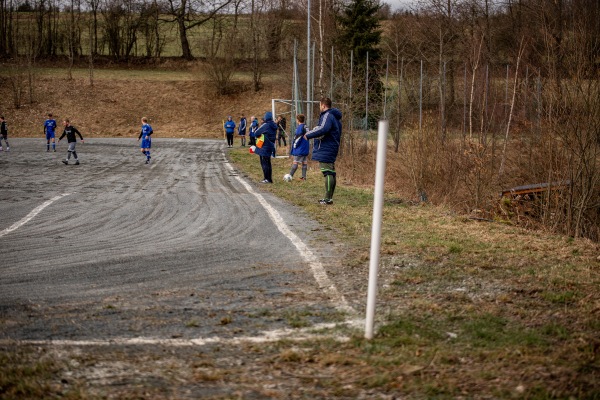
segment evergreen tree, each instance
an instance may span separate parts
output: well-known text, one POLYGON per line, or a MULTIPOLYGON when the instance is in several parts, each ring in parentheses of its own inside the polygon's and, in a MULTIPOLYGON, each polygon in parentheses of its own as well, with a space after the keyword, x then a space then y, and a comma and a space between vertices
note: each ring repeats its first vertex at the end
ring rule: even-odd
POLYGON ((341 48, 348 53, 354 49, 354 59, 356 65, 365 65, 367 53, 369 54, 369 63, 373 62, 375 63, 380 60, 381 54, 379 47, 382 32, 380 29, 378 14, 380 7, 379 3, 372 0, 353 0, 342 10, 342 14, 338 18, 339 31, 338 42, 341 48))
MULTIPOLYGON (((378 1, 370 0, 352 0, 342 11, 338 17, 338 47, 341 51, 341 58, 348 58, 352 50, 354 57, 354 69, 353 90, 355 94, 365 93, 367 56, 369 65, 369 125, 373 124, 380 112, 379 104, 383 93, 383 85, 381 81, 381 73, 382 69, 380 44, 382 32, 380 28, 380 20, 378 13, 381 7, 378 1)), ((364 117, 365 113, 364 96, 353 96, 353 109, 356 117, 364 117)))

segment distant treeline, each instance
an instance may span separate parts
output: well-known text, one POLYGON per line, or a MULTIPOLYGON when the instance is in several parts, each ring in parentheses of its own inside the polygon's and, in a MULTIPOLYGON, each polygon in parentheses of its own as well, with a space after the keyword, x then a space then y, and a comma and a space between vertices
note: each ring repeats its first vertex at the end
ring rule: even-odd
MULTIPOLYGON (((231 52, 242 58, 248 58, 251 47, 257 47, 259 57, 291 55, 290 44, 294 38, 298 40, 300 50, 305 48, 306 37, 307 3, 301 0, 66 0, 0 0, 0 55, 6 57, 31 55, 35 59, 60 56, 105 55, 117 60, 127 60, 133 57, 167 57, 180 56, 187 59, 231 52)), ((563 75, 568 75, 573 68, 587 68, 590 73, 597 73, 600 66, 600 0, 421 0, 410 9, 392 13, 386 3, 378 4, 383 53, 395 57, 437 59, 450 62, 447 68, 454 69, 453 60, 464 60, 480 50, 475 46, 481 45, 481 59, 506 65, 512 61, 522 39, 527 45, 523 61, 545 72, 551 68, 563 75), (585 49, 585 59, 574 59, 574 47, 585 49)), ((335 0, 313 0, 311 13, 314 27, 312 35, 321 59, 327 63, 329 47, 338 45, 338 21, 345 3, 335 0)))

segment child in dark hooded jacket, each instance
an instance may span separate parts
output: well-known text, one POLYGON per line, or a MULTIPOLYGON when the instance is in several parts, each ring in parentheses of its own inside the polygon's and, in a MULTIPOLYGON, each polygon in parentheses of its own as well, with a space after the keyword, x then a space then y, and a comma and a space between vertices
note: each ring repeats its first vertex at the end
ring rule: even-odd
POLYGON ((272 174, 271 157, 275 149, 275 144, 277 136, 277 125, 273 120, 271 112, 266 112, 264 118, 264 123, 259 127, 255 133, 255 137, 258 139, 262 135, 264 135, 264 141, 262 147, 256 147, 255 153, 260 156, 261 167, 262 167, 264 178, 260 183, 273 183, 272 174))

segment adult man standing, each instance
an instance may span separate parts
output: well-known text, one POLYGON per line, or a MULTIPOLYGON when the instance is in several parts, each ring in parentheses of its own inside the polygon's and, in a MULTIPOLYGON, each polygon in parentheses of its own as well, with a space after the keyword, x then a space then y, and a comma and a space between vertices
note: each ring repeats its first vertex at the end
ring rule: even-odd
POLYGON ((332 107, 331 99, 325 97, 320 100, 320 111, 319 124, 305 135, 305 139, 314 139, 312 159, 319 162, 320 168, 325 180, 325 197, 319 201, 320 204, 327 205, 334 204, 332 200, 336 185, 336 178, 335 163, 339 149, 342 130, 342 125, 341 121, 342 115, 341 111, 332 107))
POLYGON ((75 127, 71 125, 69 119, 63 120, 64 130, 58 141, 59 143, 66 135, 69 147, 66 160, 61 161, 66 165, 68 165, 71 155, 73 155, 75 160, 75 165, 79 165, 80 163, 77 156, 76 147, 76 133, 83 144, 84 140, 81 134, 75 127))

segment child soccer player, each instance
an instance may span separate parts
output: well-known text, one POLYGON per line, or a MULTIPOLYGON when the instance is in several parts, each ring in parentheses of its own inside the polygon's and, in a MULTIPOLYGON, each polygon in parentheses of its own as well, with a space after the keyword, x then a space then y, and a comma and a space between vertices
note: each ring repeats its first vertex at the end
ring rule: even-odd
POLYGON ((251 116, 251 124, 249 130, 249 145, 251 146, 255 146, 256 144, 256 138, 255 133, 258 129, 258 127, 259 127, 257 118, 255 116, 251 116))
POLYGON ((241 141, 241 146, 244 147, 246 146, 246 129, 247 129, 245 116, 242 114, 240 117, 240 123, 238 129, 238 136, 240 137, 241 141))
POLYGON ((47 152, 50 151, 50 143, 52 143, 52 147, 54 152, 56 151, 55 136, 55 129, 57 128, 57 124, 53 117, 52 113, 48 113, 48 118, 44 124, 44 133, 46 137, 47 143, 47 152))
POLYGON ((290 175, 293 176, 298 167, 298 163, 302 165, 302 175, 301 180, 306 180, 307 167, 308 163, 309 145, 309 141, 303 136, 306 134, 305 121, 305 116, 302 114, 298 114, 296 118, 298 125, 296 130, 291 152, 290 152, 293 157, 293 163, 290 171, 290 175))
POLYGON ((227 140, 227 144, 229 148, 233 147, 234 139, 234 134, 236 125, 231 116, 227 116, 227 120, 224 124, 224 128, 226 135, 227 140))
POLYGON ((287 137, 286 132, 286 118, 282 116, 278 116, 276 122, 278 127, 277 142, 278 147, 281 147, 281 142, 283 139, 283 146, 287 148, 286 137, 287 137))
POLYGON ((151 136, 153 132, 152 127, 148 123, 147 117, 142 117, 141 121, 142 125, 141 131, 138 137, 138 141, 142 139, 140 147, 142 152, 146 157, 146 164, 150 164, 151 155, 150 157, 151 140, 151 136))
POLYGON ((76 133, 80 138, 82 143, 84 143, 84 140, 81 134, 74 126, 70 125, 69 119, 65 119, 63 122, 64 127, 65 127, 63 132, 58 141, 59 143, 66 135, 69 147, 66 160, 61 161, 66 165, 68 165, 71 155, 73 155, 75 160, 75 165, 80 165, 78 158, 75 148, 76 146, 76 133))
POLYGON ((6 151, 10 151, 10 149, 9 144, 7 139, 8 135, 8 128, 4 116, 0 116, 0 151, 3 151, 2 142, 2 138, 5 142, 6 146, 6 151))

